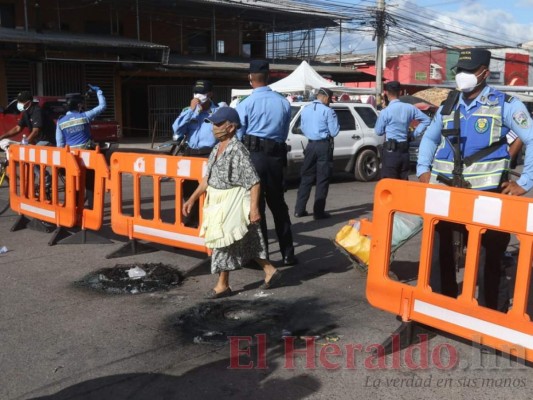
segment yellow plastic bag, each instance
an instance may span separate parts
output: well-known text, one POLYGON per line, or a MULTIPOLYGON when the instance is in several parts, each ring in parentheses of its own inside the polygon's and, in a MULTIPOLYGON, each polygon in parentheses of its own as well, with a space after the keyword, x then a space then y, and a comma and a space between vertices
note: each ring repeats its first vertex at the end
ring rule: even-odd
POLYGON ((359 223, 355 222, 342 227, 335 237, 335 242, 344 249, 363 263, 367 265, 369 261, 370 245, 370 238, 360 234, 359 229, 359 223))

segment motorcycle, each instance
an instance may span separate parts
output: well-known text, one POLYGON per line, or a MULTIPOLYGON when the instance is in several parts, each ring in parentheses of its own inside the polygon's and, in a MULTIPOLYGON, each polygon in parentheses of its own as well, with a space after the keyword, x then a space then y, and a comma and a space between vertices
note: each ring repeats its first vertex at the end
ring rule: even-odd
POLYGON ((168 148, 170 148, 168 154, 174 156, 178 155, 181 152, 185 149, 186 145, 186 139, 185 135, 180 141, 178 134, 173 134, 172 139, 172 140, 165 142, 161 144, 156 147, 157 150, 162 150, 168 148))

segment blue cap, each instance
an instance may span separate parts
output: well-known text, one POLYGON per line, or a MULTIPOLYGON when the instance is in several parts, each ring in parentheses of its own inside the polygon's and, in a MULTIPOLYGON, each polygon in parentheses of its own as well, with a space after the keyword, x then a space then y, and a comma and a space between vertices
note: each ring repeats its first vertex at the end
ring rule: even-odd
POLYGON ((210 81, 206 80, 197 80, 193 88, 193 93, 207 94, 208 93, 212 91, 212 84, 210 81))
POLYGON ((250 63, 249 72, 252 73, 260 73, 269 72, 269 63, 265 60, 252 60, 250 63))
POLYGON ((238 124, 240 127, 240 118, 238 112, 234 108, 230 107, 220 107, 211 115, 206 119, 206 121, 214 124, 218 124, 227 121, 238 124))

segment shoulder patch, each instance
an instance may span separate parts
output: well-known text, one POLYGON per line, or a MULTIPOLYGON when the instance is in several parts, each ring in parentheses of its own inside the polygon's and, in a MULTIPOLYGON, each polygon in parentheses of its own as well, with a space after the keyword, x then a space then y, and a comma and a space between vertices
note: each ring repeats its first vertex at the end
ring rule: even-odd
POLYGON ((512 95, 505 94, 505 102, 510 103, 513 101, 514 101, 515 97, 511 96, 512 95))
POLYGON ((513 114, 513 119, 520 127, 524 128, 528 128, 530 125, 530 119, 526 112, 524 111, 519 111, 513 114))

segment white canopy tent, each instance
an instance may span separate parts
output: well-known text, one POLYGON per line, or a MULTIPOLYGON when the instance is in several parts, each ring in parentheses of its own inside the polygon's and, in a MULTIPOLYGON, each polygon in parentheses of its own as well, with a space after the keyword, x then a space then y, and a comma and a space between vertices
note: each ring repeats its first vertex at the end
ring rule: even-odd
MULTIPOLYGON (((375 94, 375 88, 354 88, 342 86, 338 86, 334 83, 320 76, 306 61, 303 61, 290 75, 276 82, 269 85, 272 90, 281 93, 291 93, 308 92, 319 89, 321 87, 325 87, 335 92, 354 94, 375 94)), ((232 89, 232 97, 249 95, 252 91, 252 89, 232 89)))

